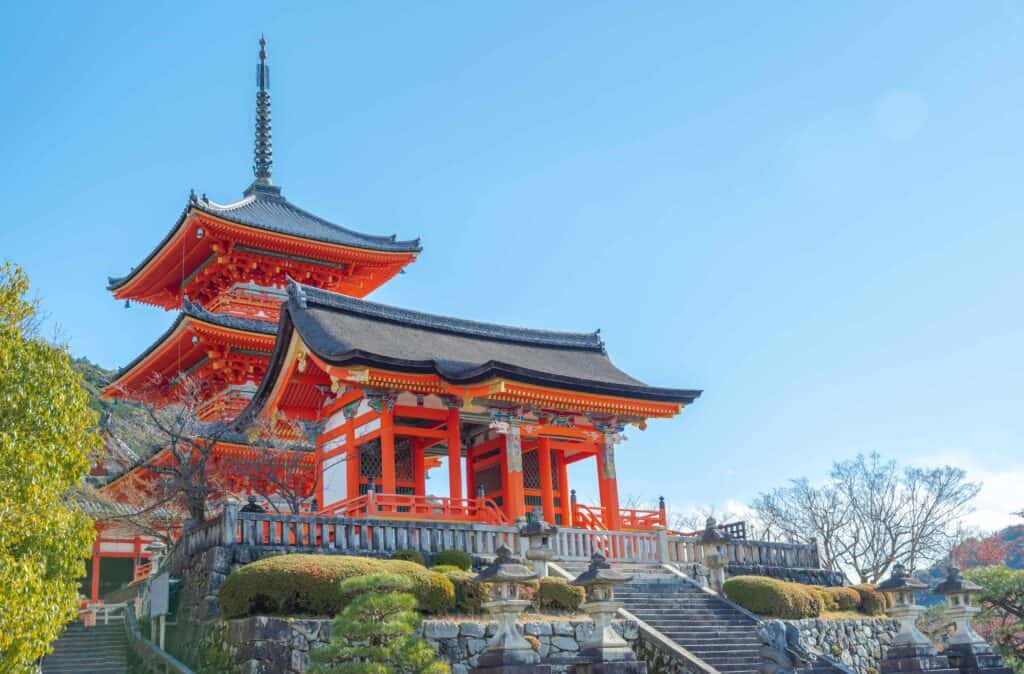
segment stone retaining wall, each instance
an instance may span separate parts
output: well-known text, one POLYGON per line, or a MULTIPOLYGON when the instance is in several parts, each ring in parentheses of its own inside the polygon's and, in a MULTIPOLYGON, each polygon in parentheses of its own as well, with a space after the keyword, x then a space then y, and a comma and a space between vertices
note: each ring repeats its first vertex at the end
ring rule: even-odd
MULTIPOLYGON (((266 617, 261 616, 220 622, 223 628, 211 630, 206 646, 216 650, 221 642, 226 642, 225 653, 206 655, 224 664, 226 671, 244 674, 302 674, 309 667, 309 652, 330 640, 331 620, 266 617)), ((466 674, 497 629, 495 622, 428 620, 423 623, 421 634, 452 666, 452 674, 466 674)), ((524 633, 546 659, 572 659, 593 629, 589 619, 568 619, 559 621, 538 621, 521 623, 524 633)), ((632 621, 615 622, 615 629, 635 646, 638 638, 637 624, 632 621)), ((555 672, 564 672, 566 668, 556 666, 555 672)))
POLYGON ((820 653, 835 659, 852 668, 860 674, 868 674, 869 668, 879 672, 879 661, 898 631, 898 622, 890 619, 867 619, 835 620, 809 619, 784 621, 799 630, 800 640, 799 645, 806 650, 820 653))

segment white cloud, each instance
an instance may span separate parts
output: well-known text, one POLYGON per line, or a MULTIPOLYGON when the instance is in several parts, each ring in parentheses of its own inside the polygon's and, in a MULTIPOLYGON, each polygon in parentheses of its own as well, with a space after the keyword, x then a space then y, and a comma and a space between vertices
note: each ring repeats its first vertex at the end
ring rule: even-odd
POLYGON ((982 483, 982 487, 974 503, 974 511, 963 520, 966 525, 989 531, 996 531, 1008 526, 1021 523, 1021 519, 1011 513, 1024 509, 1024 463, 1003 460, 997 465, 991 465, 969 450, 958 450, 930 454, 907 462, 922 467, 942 465, 951 465, 966 470, 968 480, 982 483))

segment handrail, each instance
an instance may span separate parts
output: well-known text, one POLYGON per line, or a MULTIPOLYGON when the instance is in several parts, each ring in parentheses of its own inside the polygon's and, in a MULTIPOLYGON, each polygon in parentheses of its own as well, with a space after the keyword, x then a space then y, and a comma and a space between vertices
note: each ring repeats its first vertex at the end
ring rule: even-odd
POLYGON ((144 637, 138 626, 133 606, 126 606, 124 612, 125 619, 124 623, 128 644, 138 659, 147 674, 194 674, 192 670, 151 641, 144 637))
MULTIPOLYGON (((620 530, 629 531, 653 531, 667 526, 666 515, 665 511, 660 509, 649 509, 627 508, 619 510, 620 530)), ((600 506, 594 506, 577 503, 573 503, 573 526, 584 529, 597 530, 608 530, 607 508, 600 506)))
POLYGON ((316 514, 320 516, 369 517, 384 515, 394 518, 410 519, 425 518, 433 520, 475 522, 498 525, 509 524, 508 519, 494 501, 488 498, 456 498, 421 495, 387 494, 369 492, 362 495, 330 505, 316 514))

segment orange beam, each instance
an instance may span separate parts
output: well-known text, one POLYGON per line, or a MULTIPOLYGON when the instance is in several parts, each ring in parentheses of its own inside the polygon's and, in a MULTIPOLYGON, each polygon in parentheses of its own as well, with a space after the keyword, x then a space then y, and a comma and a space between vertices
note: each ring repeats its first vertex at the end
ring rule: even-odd
MULTIPOLYGON (((461 442, 461 424, 458 408, 447 409, 447 426, 446 431, 447 435, 450 493, 450 497, 454 499, 462 499, 461 442)), ((467 494, 468 498, 474 498, 475 494, 467 494)))

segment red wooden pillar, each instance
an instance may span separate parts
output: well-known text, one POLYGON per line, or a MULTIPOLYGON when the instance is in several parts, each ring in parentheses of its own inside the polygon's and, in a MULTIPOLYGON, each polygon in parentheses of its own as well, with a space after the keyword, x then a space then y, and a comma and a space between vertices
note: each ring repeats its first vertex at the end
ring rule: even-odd
POLYGON ((512 424, 505 436, 505 450, 502 461, 505 485, 504 496, 505 500, 504 505, 505 511, 510 520, 525 516, 525 498, 522 468, 522 443, 519 424, 512 424))
POLYGON ((470 499, 477 499, 477 487, 475 478, 474 463, 474 452, 473 447, 466 447, 466 497, 470 499))
POLYGON ((324 474, 323 443, 319 436, 316 441, 315 450, 315 459, 314 476, 315 482, 314 495, 318 510, 324 507, 324 474))
POLYGON ((599 447, 599 452, 597 456, 599 489, 606 528, 613 531, 621 530, 621 517, 614 459, 614 445, 610 437, 606 436, 599 447))
POLYGON ((572 505, 570 501, 570 489, 568 479, 568 465, 564 451, 557 451, 555 454, 555 460, 558 473, 558 480, 561 503, 562 526, 570 527, 573 525, 572 516, 572 505))
POLYGON ((412 444, 414 476, 414 494, 418 496, 425 496, 425 481, 426 477, 425 460, 425 451, 423 443, 415 439, 412 444))
POLYGON ((99 600, 100 574, 100 537, 98 533, 93 545, 93 552, 91 570, 91 581, 90 598, 93 603, 99 600))
MULTIPOLYGON (((461 448, 461 422, 458 408, 453 408, 448 409, 447 426, 448 461, 450 492, 450 497, 455 500, 463 498, 462 485, 461 448)), ((471 498, 476 495, 471 493, 467 497, 471 498)))
POLYGON ((538 454, 543 515, 545 521, 552 524, 555 519, 554 496, 552 473, 552 461, 550 443, 549 439, 541 437, 535 450, 538 454))
POLYGON ((396 494, 396 480, 394 434, 393 428, 394 424, 393 406, 390 401, 385 401, 380 410, 381 430, 380 438, 382 474, 380 489, 380 493, 391 495, 396 494))

